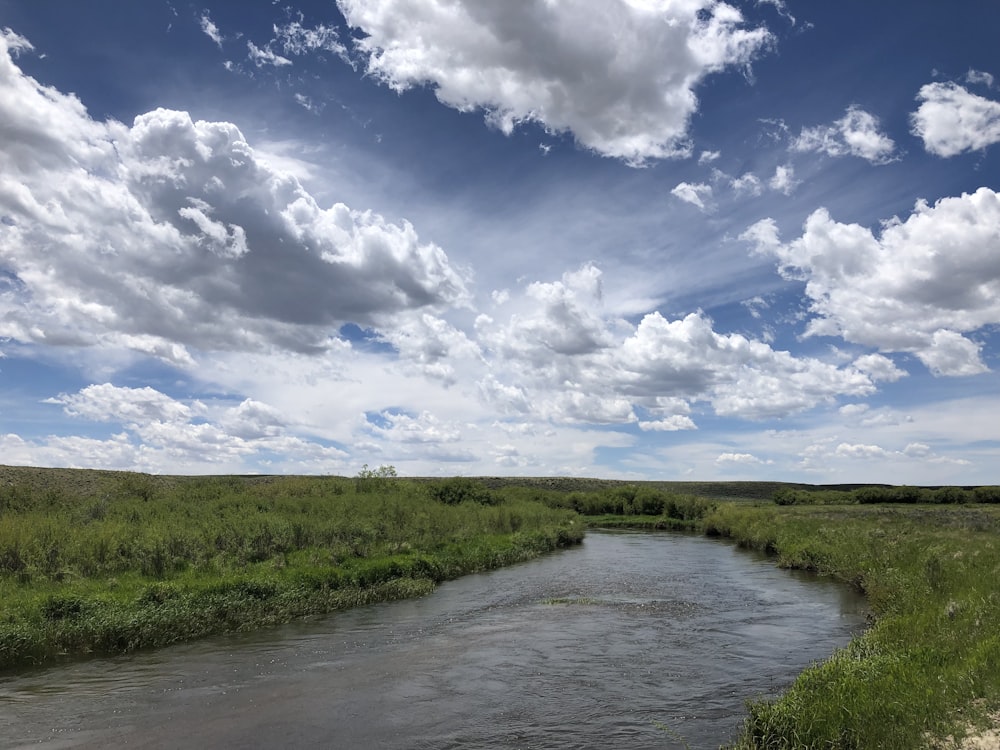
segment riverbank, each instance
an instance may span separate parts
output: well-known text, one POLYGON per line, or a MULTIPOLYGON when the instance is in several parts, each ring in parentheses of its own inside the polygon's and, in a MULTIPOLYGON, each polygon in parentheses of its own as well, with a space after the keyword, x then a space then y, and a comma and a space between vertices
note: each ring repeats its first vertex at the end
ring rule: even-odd
POLYGON ((833 578, 864 592, 871 608, 871 626, 831 658, 804 671, 779 699, 750 702, 744 730, 731 750, 780 750, 800 748, 911 750, 915 748, 995 748, 998 734, 997 709, 1000 704, 1000 522, 1000 507, 994 504, 856 504, 857 497, 847 492, 822 494, 822 504, 719 503, 687 522, 659 516, 590 516, 585 519, 592 526, 642 529, 681 528, 731 540, 740 546, 770 554, 781 567, 811 571, 833 578))
POLYGON ((738 750, 805 747, 911 749, 931 745, 960 747, 990 725, 989 711, 1000 703, 1000 509, 994 506, 745 506, 722 504, 702 519, 703 531, 773 555, 782 567, 812 570, 857 587, 866 594, 874 617, 869 629, 828 660, 805 671, 778 700, 750 703, 745 729, 735 746, 738 750))
POLYGON ((499 497, 462 482, 418 484, 373 472, 354 478, 162 478, 130 473, 29 470, 26 480, 0 485, 0 670, 92 654, 119 654, 219 633, 243 631, 362 604, 425 594, 438 582, 528 559, 583 539, 583 525, 575 514, 527 499, 499 497))
POLYGON ((689 485, 711 495, 680 495, 659 483, 534 480, 398 480, 387 471, 364 471, 356 478, 160 477, 118 472, 0 468, 0 670, 93 653, 121 653, 217 633, 246 630, 358 604, 424 594, 438 582, 471 572, 502 566, 581 541, 584 525, 681 530, 721 537, 774 556, 779 566, 814 571, 863 590, 872 609, 872 627, 826 661, 805 671, 779 699, 753 702, 736 748, 944 748, 989 738, 990 714, 1000 707, 1000 511, 997 488, 777 488, 774 503, 760 500, 762 489, 748 483, 689 485))

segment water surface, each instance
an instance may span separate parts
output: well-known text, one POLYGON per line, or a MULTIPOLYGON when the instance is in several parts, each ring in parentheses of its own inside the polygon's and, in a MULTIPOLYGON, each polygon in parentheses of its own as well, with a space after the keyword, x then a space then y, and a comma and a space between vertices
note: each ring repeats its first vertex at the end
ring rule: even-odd
POLYGON ((426 598, 371 606, 246 635, 216 638, 126 657, 93 660, 0 678, 0 748, 322 748, 408 750, 464 748, 576 749, 591 748, 716 748, 738 732, 746 699, 779 693, 808 664, 827 657, 864 626, 864 602, 856 593, 832 582, 776 569, 770 561, 718 541, 677 534, 590 532, 582 546, 509 568, 445 583, 426 598))

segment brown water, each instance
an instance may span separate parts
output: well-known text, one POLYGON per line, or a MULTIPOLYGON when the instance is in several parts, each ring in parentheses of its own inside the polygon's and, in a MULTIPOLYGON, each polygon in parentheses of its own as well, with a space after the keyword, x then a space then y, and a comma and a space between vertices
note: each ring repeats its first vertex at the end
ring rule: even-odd
POLYGON ((316 748, 355 749, 544 748, 717 748, 739 730, 746 699, 779 693, 808 664, 827 657, 864 626, 864 601, 855 593, 831 582, 776 569, 771 562, 718 541, 672 533, 590 533, 582 546, 524 564, 443 584, 427 598, 366 607, 244 636, 214 638, 148 653, 89 661, 0 678, 0 748, 316 748))

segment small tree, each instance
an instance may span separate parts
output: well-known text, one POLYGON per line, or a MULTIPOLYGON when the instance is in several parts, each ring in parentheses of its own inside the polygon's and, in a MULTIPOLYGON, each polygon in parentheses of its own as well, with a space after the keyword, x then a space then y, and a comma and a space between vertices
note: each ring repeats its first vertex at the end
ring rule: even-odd
POLYGON ((387 490, 391 485, 392 481, 398 476, 395 467, 391 465, 382 465, 375 469, 370 469, 368 464, 364 464, 362 468, 359 472, 355 480, 355 488, 358 493, 374 493, 387 490))

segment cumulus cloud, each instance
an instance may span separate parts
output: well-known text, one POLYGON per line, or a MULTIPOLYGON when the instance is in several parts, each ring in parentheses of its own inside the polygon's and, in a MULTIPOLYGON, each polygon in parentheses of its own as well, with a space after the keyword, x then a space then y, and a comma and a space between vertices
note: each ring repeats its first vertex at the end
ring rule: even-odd
POLYGON ((838 412, 847 417, 854 417, 859 416, 869 411, 870 407, 868 404, 858 403, 853 403, 851 404, 847 404, 839 408, 838 412))
POLYGON ((875 381, 895 382, 907 376, 906 372, 898 368, 892 360, 880 354, 868 354, 855 359, 854 366, 861 371, 866 373, 875 381))
POLYGON ((173 422, 190 420, 195 411, 202 411, 204 407, 197 403, 194 410, 189 406, 177 401, 150 387, 138 388, 120 388, 107 383, 100 385, 91 385, 74 394, 64 394, 46 401, 46 403, 61 404, 68 415, 99 422, 114 422, 138 425, 153 421, 173 422))
POLYGON ((852 369, 843 370, 812 359, 797 359, 787 352, 776 351, 766 344, 735 334, 720 334, 713 330, 712 321, 699 312, 671 321, 655 312, 643 318, 636 329, 614 353, 613 363, 626 390, 639 397, 670 395, 711 401, 717 413, 754 418, 786 414, 810 407, 837 394, 870 392, 873 386, 867 377, 852 369))
POLYGON ((903 449, 903 454, 909 457, 916 458, 924 458, 931 455, 931 451, 930 446, 922 443, 910 443, 903 449))
MULTIPOLYGON (((507 414, 537 413, 555 422, 632 423, 649 432, 697 429, 690 414, 692 403, 706 403, 719 415, 750 419, 780 418, 844 396, 863 397, 875 391, 874 377, 854 364, 840 367, 811 358, 799 358, 741 335, 715 332, 712 321, 700 311, 673 321, 656 312, 645 315, 637 325, 600 314, 599 297, 594 284, 600 273, 590 266, 557 282, 530 285, 523 297, 509 302, 517 311, 505 322, 482 316, 477 326, 492 374, 480 383, 480 397, 507 414)), ((869 370, 883 376, 892 363, 862 362, 869 370)))
POLYGON ((712 187, 707 184, 690 184, 686 182, 681 182, 671 190, 671 194, 683 201, 696 206, 702 211, 706 210, 705 200, 710 199, 712 195, 712 187))
POLYGON ((393 346, 407 365, 427 376, 438 379, 448 384, 455 383, 454 362, 464 359, 478 360, 481 356, 480 347, 463 332, 444 320, 427 312, 417 315, 397 316, 392 324, 383 326, 378 338, 393 346))
POLYGON ((508 358, 529 362, 540 371, 553 372, 561 361, 560 357, 589 354, 612 344, 612 337, 599 313, 602 297, 602 271, 589 263, 576 271, 565 273, 559 282, 533 282, 527 286, 520 307, 503 327, 493 326, 491 320, 482 317, 480 339, 484 345, 508 358))
POLYGON ((844 117, 836 121, 832 125, 804 128, 791 145, 792 150, 803 152, 820 152, 831 156, 854 155, 875 164, 885 164, 894 160, 895 142, 879 130, 879 121, 875 116, 853 105, 847 111, 844 117))
POLYGON ((179 466, 217 472, 221 466, 237 470, 250 460, 267 456, 293 467, 341 469, 347 456, 339 449, 288 434, 288 426, 277 410, 265 403, 248 399, 236 406, 208 405, 199 401, 180 401, 152 388, 126 388, 107 383, 88 386, 73 394, 62 394, 46 402, 62 406, 67 415, 83 420, 120 425, 124 431, 105 440, 76 437, 50 437, 44 445, 22 445, 21 450, 35 462, 40 455, 57 457, 52 465, 64 465, 75 450, 81 464, 169 472, 179 466))
MULTIPOLYGON (((775 257, 784 278, 804 281, 813 316, 806 328, 806 336, 829 335, 889 352, 913 352, 935 375, 973 375, 988 370, 980 357, 980 345, 966 335, 1000 322, 1000 257, 995 250, 1000 244, 1000 195, 985 186, 972 194, 943 198, 933 205, 918 201, 910 217, 886 221, 878 237, 865 227, 834 221, 825 209, 816 210, 807 220, 801 238, 782 244, 773 220, 758 222, 742 235, 761 252, 775 257)), ((868 360, 858 364, 882 379, 892 375, 883 362, 868 360)))
POLYGON ((652 421, 639 421, 639 427, 644 431, 664 431, 671 432, 676 431, 695 430, 697 427, 693 420, 688 416, 684 415, 673 415, 663 419, 652 421))
POLYGON ((410 311, 433 310, 466 304, 466 284, 440 247, 421 242, 410 223, 392 224, 375 212, 353 210, 340 202, 323 209, 296 179, 257 155, 235 124, 192 120, 187 113, 160 109, 136 117, 132 125, 92 120, 78 99, 37 83, 14 64, 10 52, 26 46, 7 34, 0 41, 0 233, 0 263, 11 279, 0 292, 0 337, 59 346, 105 346, 132 349, 183 364, 191 364, 188 347, 204 350, 257 350, 269 347, 314 352, 329 346, 330 332, 349 320, 367 327, 410 311))
POLYGON ((916 99, 921 103, 916 112, 911 115, 911 132, 922 139, 926 150, 941 157, 951 157, 966 151, 980 150, 1000 141, 1000 102, 976 95, 959 85, 948 82, 937 82, 922 86, 916 99))
POLYGON ((766 28, 746 28, 743 16, 735 6, 713 0, 687 0, 671 3, 630 0, 574 0, 558 3, 535 0, 515 3, 449 2, 442 0, 337 0, 348 23, 366 35, 355 43, 367 62, 368 73, 398 91, 429 84, 441 102, 460 111, 485 110, 488 121, 509 134, 519 123, 534 122, 553 132, 571 132, 580 144, 601 154, 639 164, 647 160, 690 154, 687 138, 688 122, 698 106, 695 88, 708 75, 731 67, 745 68, 774 41, 766 28))
POLYGON ((854 459, 861 459, 866 460, 882 458, 888 455, 887 451, 878 445, 841 443, 836 448, 835 453, 838 457, 854 459))
POLYGON ((752 173, 746 173, 738 177, 730 180, 730 185, 737 194, 747 194, 755 196, 759 196, 763 191, 763 186, 761 180, 752 173))
POLYGON ((741 453, 727 452, 719 455, 716 460, 716 464, 733 464, 754 465, 763 463, 760 459, 753 455, 748 453, 741 453))
POLYGON ((794 168, 790 165, 778 165, 774 174, 769 181, 768 185, 771 189, 789 196, 798 185, 799 181, 794 177, 794 168))
POLYGON ((397 411, 387 410, 368 417, 366 428, 370 433, 390 442, 427 444, 454 443, 461 439, 461 431, 454 425, 444 423, 428 411, 415 415, 397 411))

